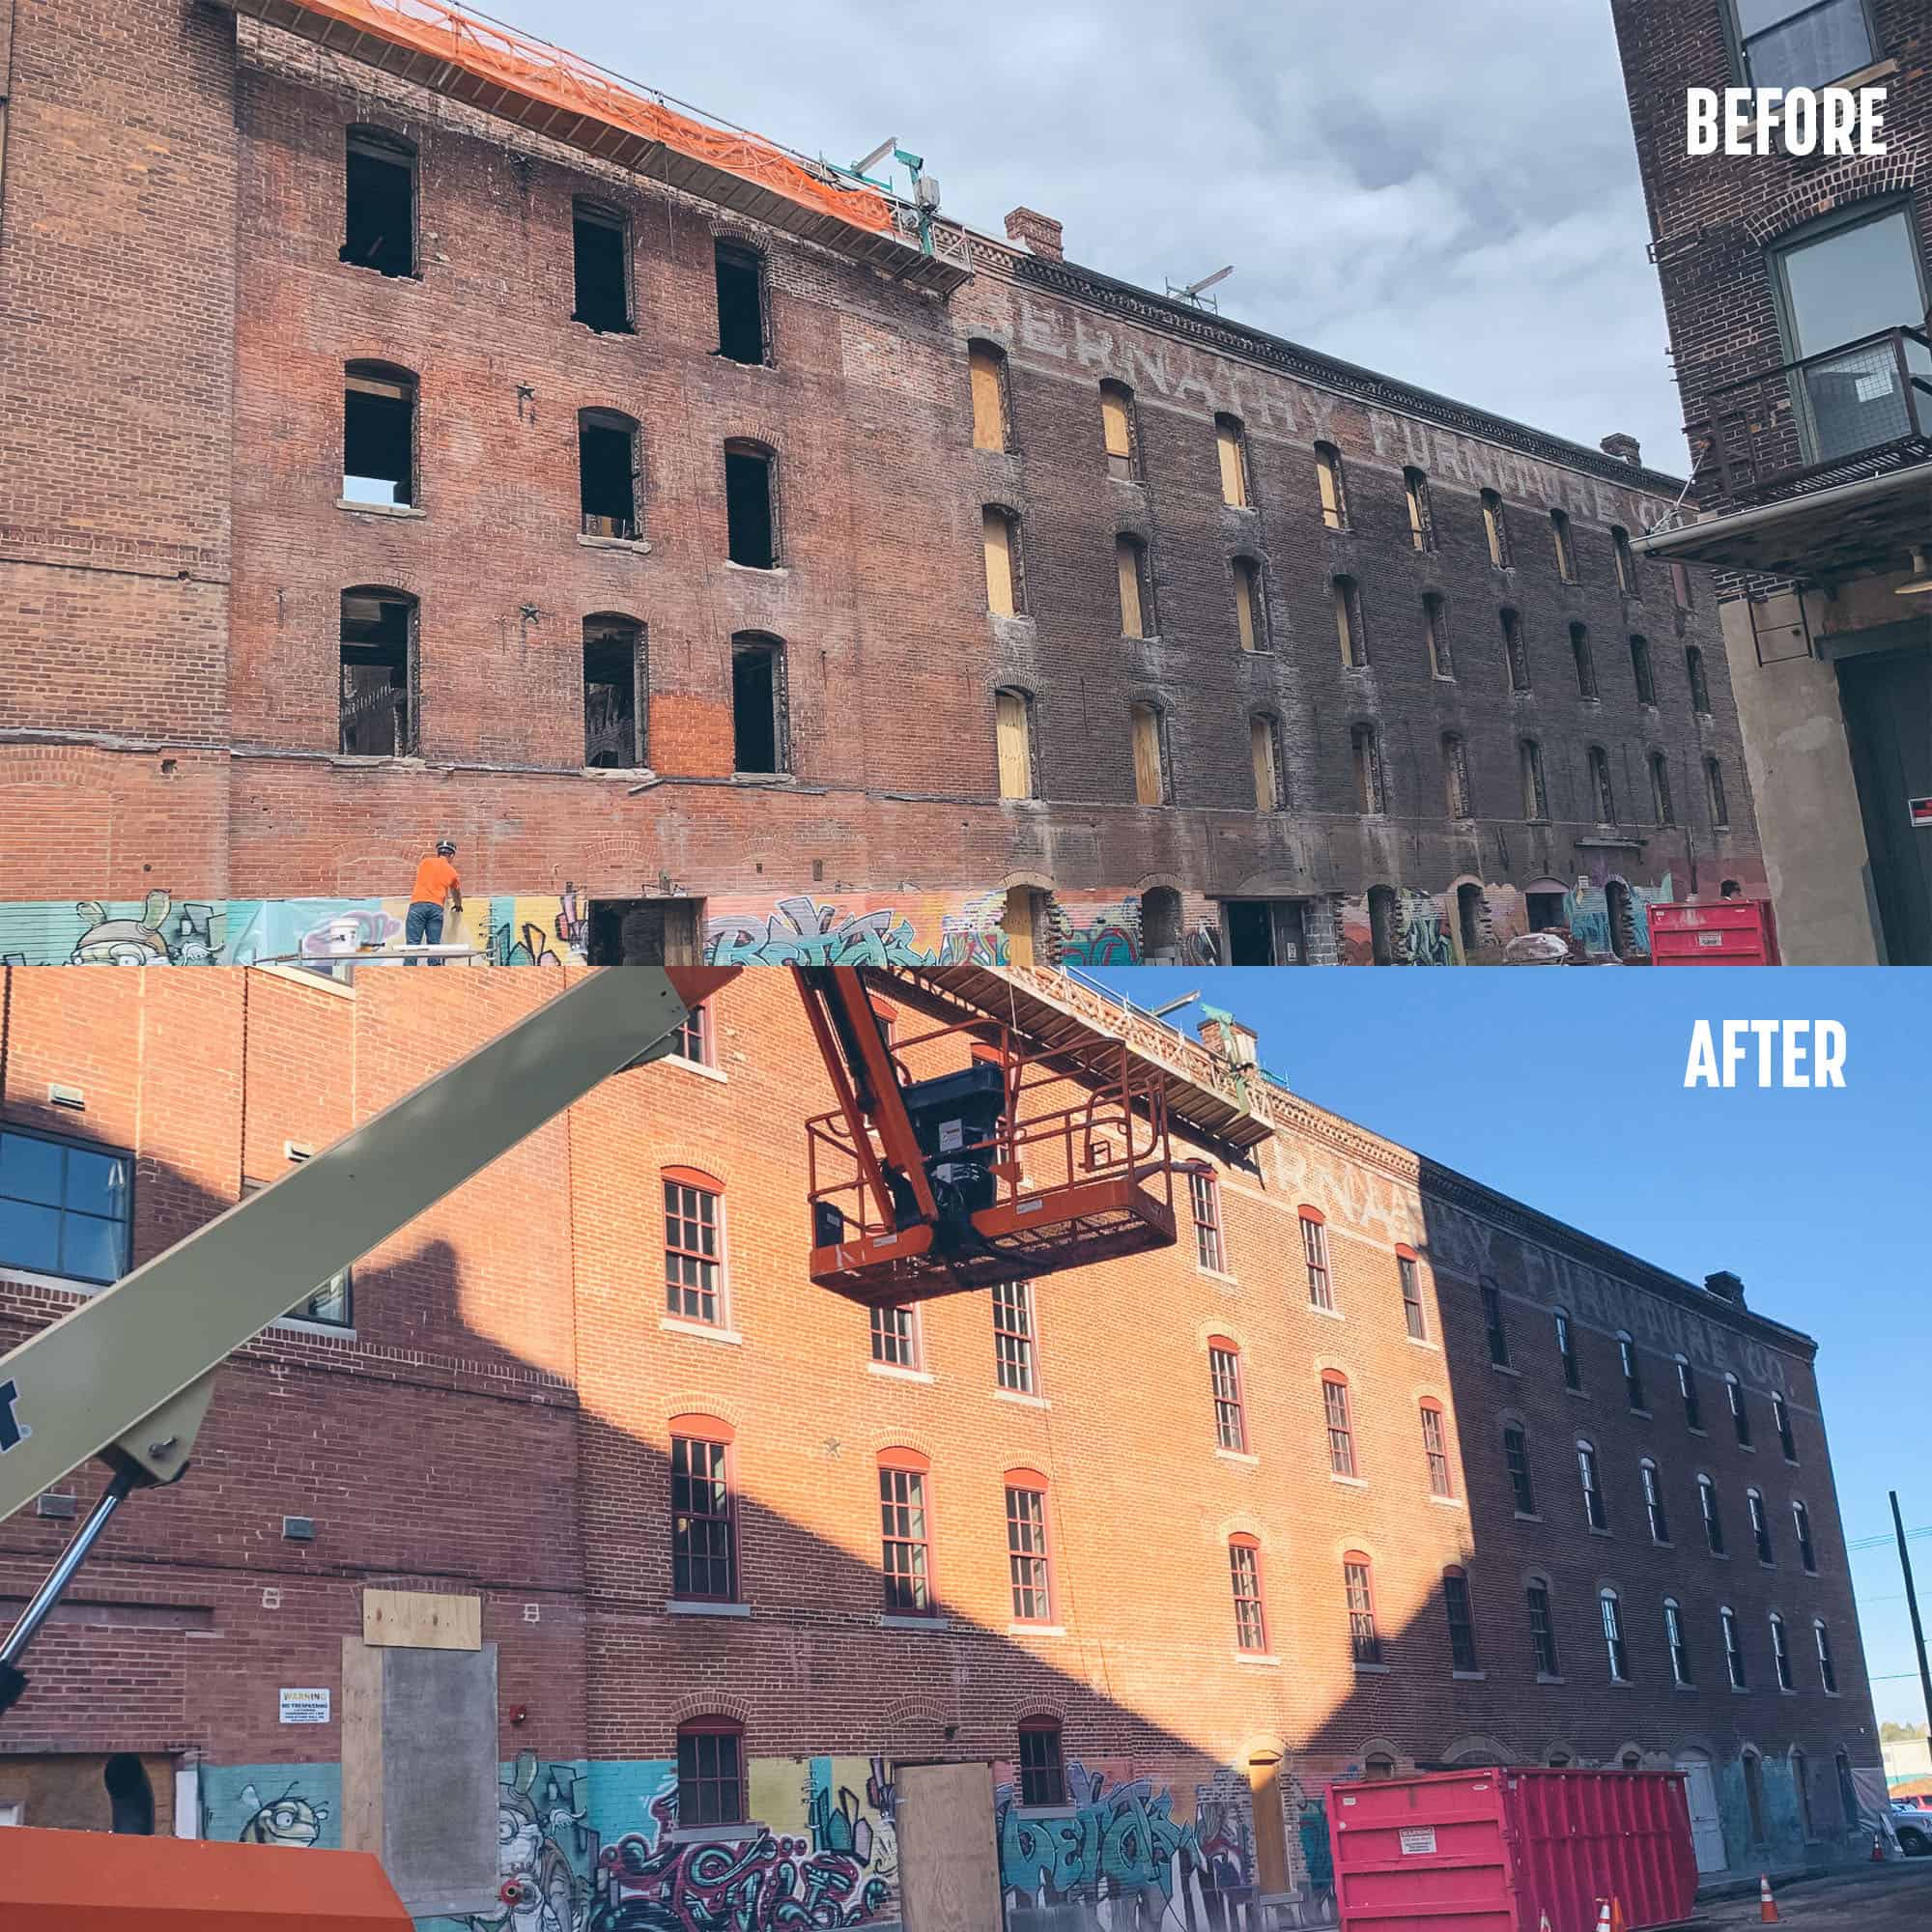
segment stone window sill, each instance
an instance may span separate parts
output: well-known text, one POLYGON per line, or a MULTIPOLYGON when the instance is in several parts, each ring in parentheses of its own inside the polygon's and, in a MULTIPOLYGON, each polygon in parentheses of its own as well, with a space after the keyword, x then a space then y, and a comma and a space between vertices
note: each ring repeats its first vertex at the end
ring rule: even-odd
POLYGON ((1239 1665, 1278 1668, 1282 1666, 1279 1657, 1269 1654, 1245 1653, 1238 1650, 1233 1654, 1233 1661, 1239 1665))
POLYGON ((1259 1455, 1251 1452, 1237 1451, 1216 1446, 1215 1454, 1218 1459, 1234 1463, 1252 1466, 1259 1466, 1260 1459, 1259 1455))
POLYGON ((1052 1406, 1050 1399, 1037 1395, 1010 1390, 997 1388, 992 1392, 994 1399, 1026 1406, 1048 1409, 1052 1406))
POLYGON ((666 1056, 664 1065, 711 1080, 723 1083, 728 1080, 728 1074, 723 1069, 677 1055, 666 1056))
POLYGON ((336 503, 338 510, 349 513, 368 515, 395 520, 427 520, 427 510, 417 505, 387 505, 339 497, 336 503))
POLYGON ((868 1373, 886 1378, 919 1383, 931 1384, 935 1378, 931 1372, 902 1365, 869 1361, 866 1365, 868 1373))
POLYGON ((660 1319, 659 1325, 662 1330, 685 1335, 716 1343, 741 1345, 744 1339, 739 1331, 668 1316, 660 1319))
POLYGON ((639 555, 650 554, 653 547, 647 540, 600 536, 579 532, 575 539, 579 546, 596 550, 622 552, 639 555))
POLYGON ((666 1601, 665 1609, 668 1614, 734 1619, 750 1618, 752 1611, 750 1604, 673 1599, 666 1601))
POLYGON ((947 1617, 883 1613, 879 1617, 880 1628, 888 1630, 936 1634, 950 1632, 951 1622, 947 1617))

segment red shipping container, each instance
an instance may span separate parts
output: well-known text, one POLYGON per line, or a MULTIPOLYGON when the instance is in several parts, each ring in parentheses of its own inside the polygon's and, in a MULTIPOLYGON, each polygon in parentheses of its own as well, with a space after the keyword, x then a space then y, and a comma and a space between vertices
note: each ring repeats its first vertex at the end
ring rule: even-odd
POLYGON ((1737 899, 1709 902, 1654 902, 1648 908, 1652 964, 1660 966, 1719 965, 1776 965, 1780 963, 1772 903, 1763 899, 1737 899))
POLYGON ((1615 1897, 1631 1929, 1676 1924, 1691 1915, 1698 1881, 1683 1777, 1678 1773, 1497 1768, 1330 1785, 1327 1808, 1340 1932, 1390 1932, 1422 1926, 1434 1932, 1536 1932, 1546 1913, 1552 1932, 1595 1932, 1599 1900, 1615 1897))

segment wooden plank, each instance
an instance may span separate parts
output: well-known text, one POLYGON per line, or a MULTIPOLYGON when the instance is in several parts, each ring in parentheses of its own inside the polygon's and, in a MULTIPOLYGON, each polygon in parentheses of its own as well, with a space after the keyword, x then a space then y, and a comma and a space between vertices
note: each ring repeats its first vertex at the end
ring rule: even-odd
POLYGON ((480 1597, 419 1592, 365 1589, 363 1595, 363 1640, 367 1645, 465 1650, 481 1649, 480 1597))

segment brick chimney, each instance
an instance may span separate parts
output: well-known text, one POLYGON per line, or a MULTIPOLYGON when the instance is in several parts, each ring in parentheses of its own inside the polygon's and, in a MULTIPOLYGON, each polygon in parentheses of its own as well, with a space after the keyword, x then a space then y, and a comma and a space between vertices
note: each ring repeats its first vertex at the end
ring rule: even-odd
POLYGON ((1744 1285, 1740 1277, 1731 1271, 1719 1271, 1706 1275, 1705 1282, 1707 1291, 1720 1297, 1742 1306, 1744 1302, 1744 1285))
POLYGON ((1600 446, 1605 453, 1620 459, 1634 467, 1641 467, 1640 443, 1637 439, 1622 433, 1616 433, 1603 439, 1600 446))
POLYGON ((1024 206, 1013 209, 1005 218, 1005 229, 1008 239, 1022 245, 1035 255, 1053 261, 1064 260, 1062 223, 1024 206))

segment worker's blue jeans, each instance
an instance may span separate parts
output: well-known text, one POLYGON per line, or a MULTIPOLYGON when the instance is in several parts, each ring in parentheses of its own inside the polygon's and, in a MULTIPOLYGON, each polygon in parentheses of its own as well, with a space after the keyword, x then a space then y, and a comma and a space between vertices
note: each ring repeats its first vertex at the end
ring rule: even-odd
MULTIPOLYGON (((411 904, 408 910, 406 925, 406 943, 412 946, 427 943, 432 945, 441 943, 444 914, 442 905, 417 901, 411 904)), ((423 962, 411 958, 406 964, 412 967, 423 962)), ((440 967, 444 961, 433 959, 427 963, 440 967)))

